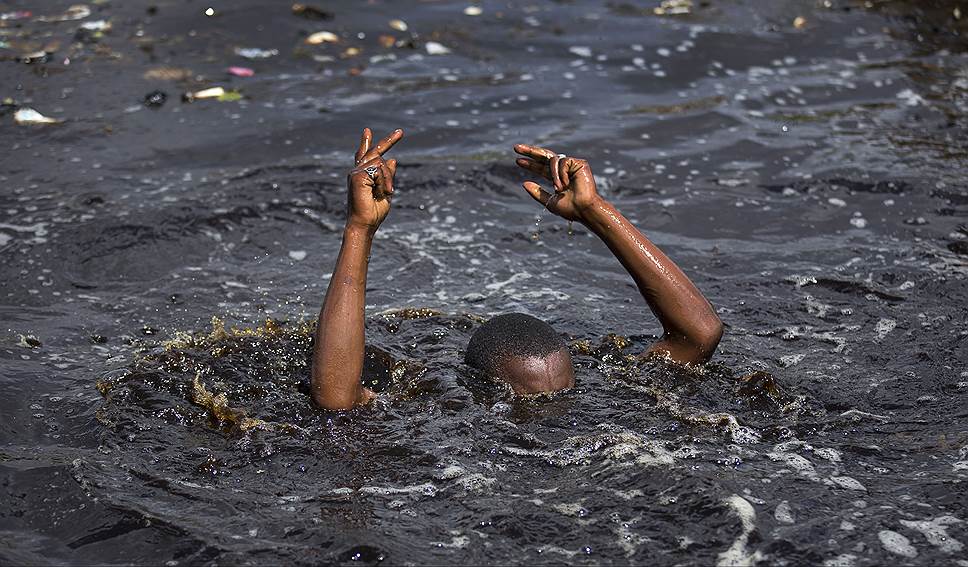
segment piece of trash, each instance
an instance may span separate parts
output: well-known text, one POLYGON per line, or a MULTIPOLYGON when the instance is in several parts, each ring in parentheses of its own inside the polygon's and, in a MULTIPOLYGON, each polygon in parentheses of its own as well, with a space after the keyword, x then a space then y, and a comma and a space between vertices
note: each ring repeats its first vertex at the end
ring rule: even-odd
POLYGON ((398 19, 394 19, 389 22, 389 26, 394 29, 400 31, 408 31, 408 26, 406 22, 402 20, 398 19))
POLYGON ((312 45, 317 45, 325 43, 334 43, 339 42, 339 38, 335 33, 327 31, 319 31, 310 35, 305 39, 305 43, 312 45))
POLYGON ((164 67, 160 67, 158 68, 150 69, 143 74, 143 77, 147 80, 182 81, 187 80, 192 78, 193 74, 191 70, 182 68, 164 67))
POLYGON ((160 90, 156 90, 145 95, 143 102, 146 107, 153 108, 159 108, 167 101, 167 94, 160 90))
POLYGON ((807 19, 802 16, 797 16, 793 21, 793 27, 796 29, 803 29, 807 24, 807 19))
POLYGON ((236 55, 249 59, 266 59, 279 54, 278 50, 274 49, 246 48, 235 48, 236 55))
POLYGON ((85 22, 80 25, 80 28, 88 31, 97 32, 105 32, 110 30, 112 26, 111 23, 105 20, 98 20, 96 21, 85 22))
POLYGON ((22 55, 17 58, 18 61, 25 64, 46 63, 50 61, 52 57, 52 53, 42 50, 22 55))
POLYGON ((573 46, 569 48, 569 52, 577 56, 587 58, 592 56, 592 51, 590 47, 584 46, 573 46))
POLYGON ((396 38, 394 36, 385 34, 378 37, 378 41, 381 46, 385 48, 390 48, 394 46, 396 42, 396 38))
POLYGON ((213 17, 216 13, 215 9, 211 7, 208 7, 204 12, 204 14, 208 17, 213 17))
POLYGON ((483 10, 478 6, 469 6, 464 9, 463 14, 470 16, 478 16, 482 14, 483 10))
POLYGON ((287 252, 290 259, 297 261, 303 261, 307 256, 307 252, 303 250, 295 250, 287 252))
POLYGON ((227 69, 227 72, 232 75, 240 77, 251 77, 255 74, 254 70, 246 67, 232 66, 227 69))
POLYGON ((333 13, 311 5, 297 3, 292 4, 292 14, 309 19, 318 20, 329 20, 333 19, 334 15, 333 13))
POLYGON ((243 97, 241 93, 237 91, 228 91, 217 97, 218 102, 234 102, 242 99, 243 97))
POLYGON ((663 0, 659 7, 655 7, 653 11, 655 15, 685 15, 690 13, 693 5, 691 0, 663 0))
POLYGON ((23 19, 28 18, 32 16, 32 12, 22 10, 18 11, 8 12, 0 14, 0 21, 10 21, 23 19))
POLYGON ((360 54, 361 50, 356 47, 349 47, 341 54, 341 58, 345 58, 354 57, 360 54))
POLYGON ((440 55, 447 54, 451 52, 451 50, 445 46, 437 42, 430 41, 425 44, 426 51, 430 55, 440 55))
POLYGON ((54 16, 42 16, 37 18, 37 21, 44 22, 57 22, 79 20, 90 16, 91 12, 90 8, 83 4, 71 5, 64 13, 54 16))
POLYGON ((18 124, 24 125, 43 124, 57 124, 63 122, 60 120, 45 116, 31 108, 24 107, 17 110, 13 117, 18 124))
POLYGON ((41 342, 36 336, 28 334, 28 335, 19 334, 19 339, 18 346, 33 349, 42 346, 41 342))
POLYGON ((212 87, 198 91, 185 93, 182 99, 186 102, 191 102, 196 100, 221 97, 227 93, 223 87, 212 87))

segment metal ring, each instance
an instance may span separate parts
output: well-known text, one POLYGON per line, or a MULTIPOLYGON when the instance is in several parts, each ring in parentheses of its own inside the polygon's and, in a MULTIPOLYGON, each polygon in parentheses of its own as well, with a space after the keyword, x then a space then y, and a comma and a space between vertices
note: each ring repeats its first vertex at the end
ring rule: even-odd
POLYGON ((376 177, 379 171, 379 166, 374 165, 364 168, 364 171, 369 175, 372 180, 376 180, 376 177))

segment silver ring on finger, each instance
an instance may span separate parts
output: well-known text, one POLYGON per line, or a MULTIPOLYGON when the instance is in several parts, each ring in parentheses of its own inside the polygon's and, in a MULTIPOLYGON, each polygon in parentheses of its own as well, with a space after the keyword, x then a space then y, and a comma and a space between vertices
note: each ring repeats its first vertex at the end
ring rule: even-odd
POLYGON ((364 168, 364 171, 369 175, 371 179, 375 181, 378 173, 379 173, 379 165, 375 165, 364 168))

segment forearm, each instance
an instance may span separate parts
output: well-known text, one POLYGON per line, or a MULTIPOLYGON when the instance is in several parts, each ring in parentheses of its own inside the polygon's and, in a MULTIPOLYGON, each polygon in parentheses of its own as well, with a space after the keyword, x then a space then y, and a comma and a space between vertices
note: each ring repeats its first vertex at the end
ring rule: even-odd
POLYGON ((366 283, 368 260, 372 242, 372 233, 366 230, 348 227, 345 231, 341 248, 319 317, 312 363, 312 396, 317 404, 328 409, 350 409, 364 398, 361 383, 365 342, 364 320, 366 283))
POLYGON ((675 263, 637 229, 610 203, 600 200, 584 214, 584 225, 601 238, 633 278, 641 294, 664 328, 663 340, 653 349, 666 351, 681 362, 701 362, 707 360, 715 349, 722 334, 722 324, 709 302, 675 263))

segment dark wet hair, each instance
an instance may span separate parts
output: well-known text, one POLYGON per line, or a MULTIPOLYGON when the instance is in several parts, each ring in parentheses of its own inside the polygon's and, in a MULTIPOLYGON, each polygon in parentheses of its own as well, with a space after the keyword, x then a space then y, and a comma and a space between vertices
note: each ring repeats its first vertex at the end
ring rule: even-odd
POLYGON ((465 353, 465 363, 491 375, 496 375, 502 364, 509 358, 517 356, 525 356, 542 357, 567 348, 565 341, 554 330, 549 324, 532 316, 520 313, 511 313, 494 317, 479 327, 470 340, 465 353))

